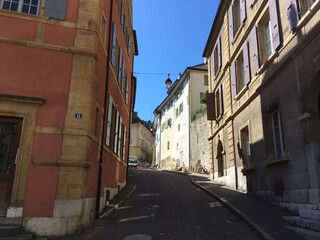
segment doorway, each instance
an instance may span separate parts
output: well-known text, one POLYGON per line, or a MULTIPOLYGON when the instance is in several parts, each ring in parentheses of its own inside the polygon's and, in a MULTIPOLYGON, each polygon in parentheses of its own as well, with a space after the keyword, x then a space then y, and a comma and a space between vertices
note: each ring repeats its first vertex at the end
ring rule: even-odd
POLYGON ((6 216, 8 207, 10 206, 11 198, 16 167, 16 161, 18 152, 21 133, 22 119, 14 118, 6 118, 0 117, 0 217, 6 216))

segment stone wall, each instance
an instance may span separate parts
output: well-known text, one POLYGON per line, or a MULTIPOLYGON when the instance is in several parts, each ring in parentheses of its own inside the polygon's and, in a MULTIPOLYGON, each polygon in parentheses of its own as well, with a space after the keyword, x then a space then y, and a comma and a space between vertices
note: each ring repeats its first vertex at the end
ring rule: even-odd
POLYGON ((190 162, 190 171, 197 171, 200 165, 200 163, 212 172, 212 164, 210 160, 210 141, 208 141, 209 133, 209 129, 208 125, 206 108, 196 115, 195 119, 191 122, 190 135, 190 152, 191 150, 190 157, 191 155, 190 162))

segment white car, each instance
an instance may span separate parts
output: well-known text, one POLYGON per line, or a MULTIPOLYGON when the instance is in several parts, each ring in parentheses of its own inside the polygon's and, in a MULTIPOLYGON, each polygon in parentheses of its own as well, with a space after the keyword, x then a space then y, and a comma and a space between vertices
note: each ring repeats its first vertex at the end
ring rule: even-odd
POLYGON ((138 165, 138 161, 133 159, 129 159, 128 162, 128 166, 135 167, 139 166, 138 165))

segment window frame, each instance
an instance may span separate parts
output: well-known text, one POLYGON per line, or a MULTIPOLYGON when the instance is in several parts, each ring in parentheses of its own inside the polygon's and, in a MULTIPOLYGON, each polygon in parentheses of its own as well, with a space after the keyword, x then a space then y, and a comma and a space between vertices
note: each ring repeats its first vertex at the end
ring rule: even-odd
POLYGON ((276 160, 280 160, 280 159, 284 158, 285 154, 284 148, 283 133, 283 129, 281 121, 281 113, 279 108, 275 109, 270 113, 271 118, 272 130, 272 137, 273 141, 274 155, 276 160), (277 127, 276 128, 275 126, 275 121, 274 117, 276 113, 277 115, 276 123, 277 121, 277 127), (280 156, 279 154, 278 150, 279 152, 280 150, 280 156), (280 145, 280 146, 277 145, 281 144, 280 145), (276 129, 277 128, 278 128, 278 130, 276 129), (278 138, 280 139, 275 139, 278 138))
POLYGON ((33 16, 39 15, 41 8, 41 0, 36 0, 38 1, 36 13, 30 13, 30 10, 33 5, 33 7, 36 5, 32 4, 32 1, 30 1, 30 4, 26 3, 24 3, 24 0, 18 0, 18 2, 14 2, 14 3, 19 5, 17 5, 17 9, 15 10, 12 9, 13 0, 3 0, 1 1, 0 2, 0 8, 1 10, 5 10, 9 11, 22 13, 30 15, 35 15, 33 16), (29 8, 28 12, 23 11, 24 4, 29 6, 29 8), (9 8, 3 8, 5 4, 5 3, 9 3, 9 8))

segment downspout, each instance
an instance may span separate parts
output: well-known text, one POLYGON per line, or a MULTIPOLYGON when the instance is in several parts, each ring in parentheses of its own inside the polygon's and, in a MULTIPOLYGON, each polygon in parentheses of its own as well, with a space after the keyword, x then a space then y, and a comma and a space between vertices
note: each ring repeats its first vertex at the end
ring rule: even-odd
POLYGON ((99 218, 100 206, 101 187, 102 185, 102 173, 104 154, 105 137, 107 122, 107 106, 108 102, 107 98, 108 94, 108 90, 109 68, 110 68, 109 63, 110 63, 111 45, 112 22, 113 12, 113 0, 111 0, 110 7, 109 23, 108 42, 107 57, 106 80, 105 84, 104 101, 103 122, 101 137, 100 142, 101 143, 100 148, 99 164, 98 173, 97 192, 96 197, 96 201, 95 218, 97 219, 99 218))

